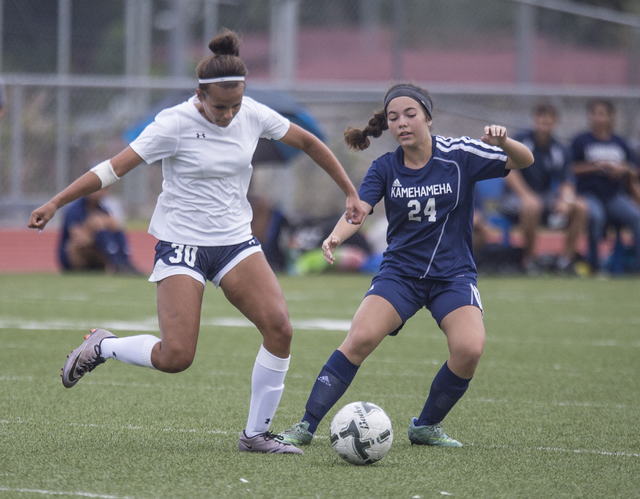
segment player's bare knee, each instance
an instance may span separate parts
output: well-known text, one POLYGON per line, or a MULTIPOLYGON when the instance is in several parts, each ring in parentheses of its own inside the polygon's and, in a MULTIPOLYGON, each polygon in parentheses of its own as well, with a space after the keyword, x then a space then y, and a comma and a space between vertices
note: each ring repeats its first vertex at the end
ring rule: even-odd
POLYGON ((464 357, 464 361, 467 366, 475 368, 479 363, 482 355, 482 348, 476 349, 470 349, 465 352, 464 357))
POLYGON ((162 364, 161 367, 157 367, 157 369, 163 372, 168 373, 179 373, 184 371, 190 367, 192 363, 193 359, 189 360, 185 359, 173 359, 169 361, 162 364))
POLYGON ((484 342, 479 341, 475 341, 460 346, 451 352, 451 356, 455 358, 457 364, 463 365, 469 369, 475 369, 479 362, 483 352, 484 342))
POLYGON ((192 364, 194 359, 194 353, 183 351, 175 351, 169 352, 165 351, 160 353, 157 359, 152 359, 155 368, 166 373, 177 373, 182 372, 189 368, 192 364))
POLYGON ((261 329, 263 336, 271 342, 281 345, 288 345, 291 343, 293 335, 293 329, 289 318, 287 314, 282 313, 271 316, 265 325, 261 329))
POLYGON ((377 346, 380 342, 378 340, 371 338, 371 336, 367 334, 359 334, 356 330, 352 330, 340 347, 340 349, 352 363, 360 365, 377 346))

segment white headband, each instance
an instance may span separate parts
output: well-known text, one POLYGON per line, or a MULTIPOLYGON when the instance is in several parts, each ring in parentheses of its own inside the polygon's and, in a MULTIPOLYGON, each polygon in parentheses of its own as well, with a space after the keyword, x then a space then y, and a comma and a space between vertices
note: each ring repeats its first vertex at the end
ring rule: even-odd
POLYGON ((216 83, 232 81, 245 81, 245 77, 243 76, 227 76, 225 77, 221 77, 206 79, 199 79, 199 84, 203 84, 216 83))

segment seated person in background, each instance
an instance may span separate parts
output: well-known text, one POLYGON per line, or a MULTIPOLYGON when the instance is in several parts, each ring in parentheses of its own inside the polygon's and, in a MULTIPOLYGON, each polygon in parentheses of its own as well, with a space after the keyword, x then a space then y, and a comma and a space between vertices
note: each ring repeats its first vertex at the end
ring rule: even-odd
POLYGON ((569 166, 570 162, 567 150, 553 135, 559 121, 557 111, 552 104, 540 104, 533 111, 533 129, 514 136, 514 140, 522 142, 533 153, 534 163, 528 168, 511 172, 505 179, 505 184, 509 192, 505 195, 500 204, 500 208, 503 213, 518 219, 524 237, 523 262, 525 269, 530 272, 536 272, 535 246, 537 236, 541 223, 553 229, 563 228, 565 232, 565 242, 563 254, 557 259, 557 271, 570 271, 577 256, 577 243, 579 237, 586 227, 587 213, 586 200, 577 196, 569 166))
POLYGON ((633 156, 636 161, 636 166, 639 167, 634 169, 635 175, 632 172, 632 176, 636 176, 631 181, 629 187, 629 193, 637 205, 640 206, 640 140, 640 136, 631 140, 629 145, 630 145, 633 156))
POLYGON ((574 162, 572 167, 577 179, 578 192, 587 199, 589 210, 589 263, 593 272, 598 272, 600 268, 598 244, 605 235, 607 225, 612 224, 618 227, 627 226, 633 234, 636 272, 640 263, 640 208, 627 192, 638 192, 638 172, 633 155, 624 139, 613 134, 615 111, 613 104, 608 100, 597 99, 590 101, 587 108, 590 130, 575 137, 572 145, 574 162))
POLYGON ((476 208, 474 211, 473 230, 473 244, 474 254, 477 254, 485 248, 489 239, 489 229, 483 213, 480 209, 476 208))
POLYGON ((107 198, 109 188, 97 191, 75 201, 68 206, 64 216, 64 223, 59 248, 59 260, 63 270, 105 270, 113 273, 137 275, 141 273, 130 263, 126 239, 120 222, 114 214, 114 209, 110 207, 107 198))
POLYGON ((0 76, 0 120, 3 116, 6 105, 6 95, 4 86, 4 82, 0 76))

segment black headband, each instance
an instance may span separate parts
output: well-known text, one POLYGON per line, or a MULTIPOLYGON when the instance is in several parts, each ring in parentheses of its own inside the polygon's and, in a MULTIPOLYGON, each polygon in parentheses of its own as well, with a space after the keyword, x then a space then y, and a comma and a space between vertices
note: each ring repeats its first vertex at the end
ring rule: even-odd
POLYGON ((385 97, 384 106, 385 115, 386 115, 388 106, 390 101, 398 97, 405 96, 410 97, 420 103, 426 112, 429 119, 433 118, 431 110, 432 108, 431 100, 428 95, 427 95, 415 87, 410 85, 398 85, 390 90, 385 97))

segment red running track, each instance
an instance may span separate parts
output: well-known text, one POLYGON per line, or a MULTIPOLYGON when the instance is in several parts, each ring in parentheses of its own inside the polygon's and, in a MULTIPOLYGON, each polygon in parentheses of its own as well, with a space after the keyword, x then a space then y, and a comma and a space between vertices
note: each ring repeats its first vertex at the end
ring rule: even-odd
MULTIPOLYGON (((41 233, 30 229, 0 229, 0 273, 55 273, 60 271, 57 259, 57 248, 59 236, 59 230, 46 230, 41 233)), ((127 231, 127 239, 131 254, 132 263, 141 271, 150 275, 153 268, 153 264, 157 239, 144 231, 127 231)), ((540 234, 537 242, 536 253, 541 254, 559 254, 563 247, 563 234, 559 232, 551 232, 545 231, 540 234)), ((601 255, 606 255, 611 249, 611 237, 601 245, 601 255)), ((512 244, 517 245, 521 243, 520 233, 513 233, 511 237, 512 244)), ((584 252, 586 245, 584 239, 579 243, 579 249, 584 252)), ((499 233, 494 233, 492 239, 498 241, 501 237, 499 233)))
MULTIPOLYGON (((41 233, 35 230, 27 229, 0 229, 0 273, 53 273, 60 272, 60 267, 57 260, 57 248, 60 235, 58 230, 45 230, 41 233)), ((141 271, 150 274, 152 270, 155 252, 154 250, 157 240, 145 231, 128 231, 127 237, 133 265, 141 271)))

